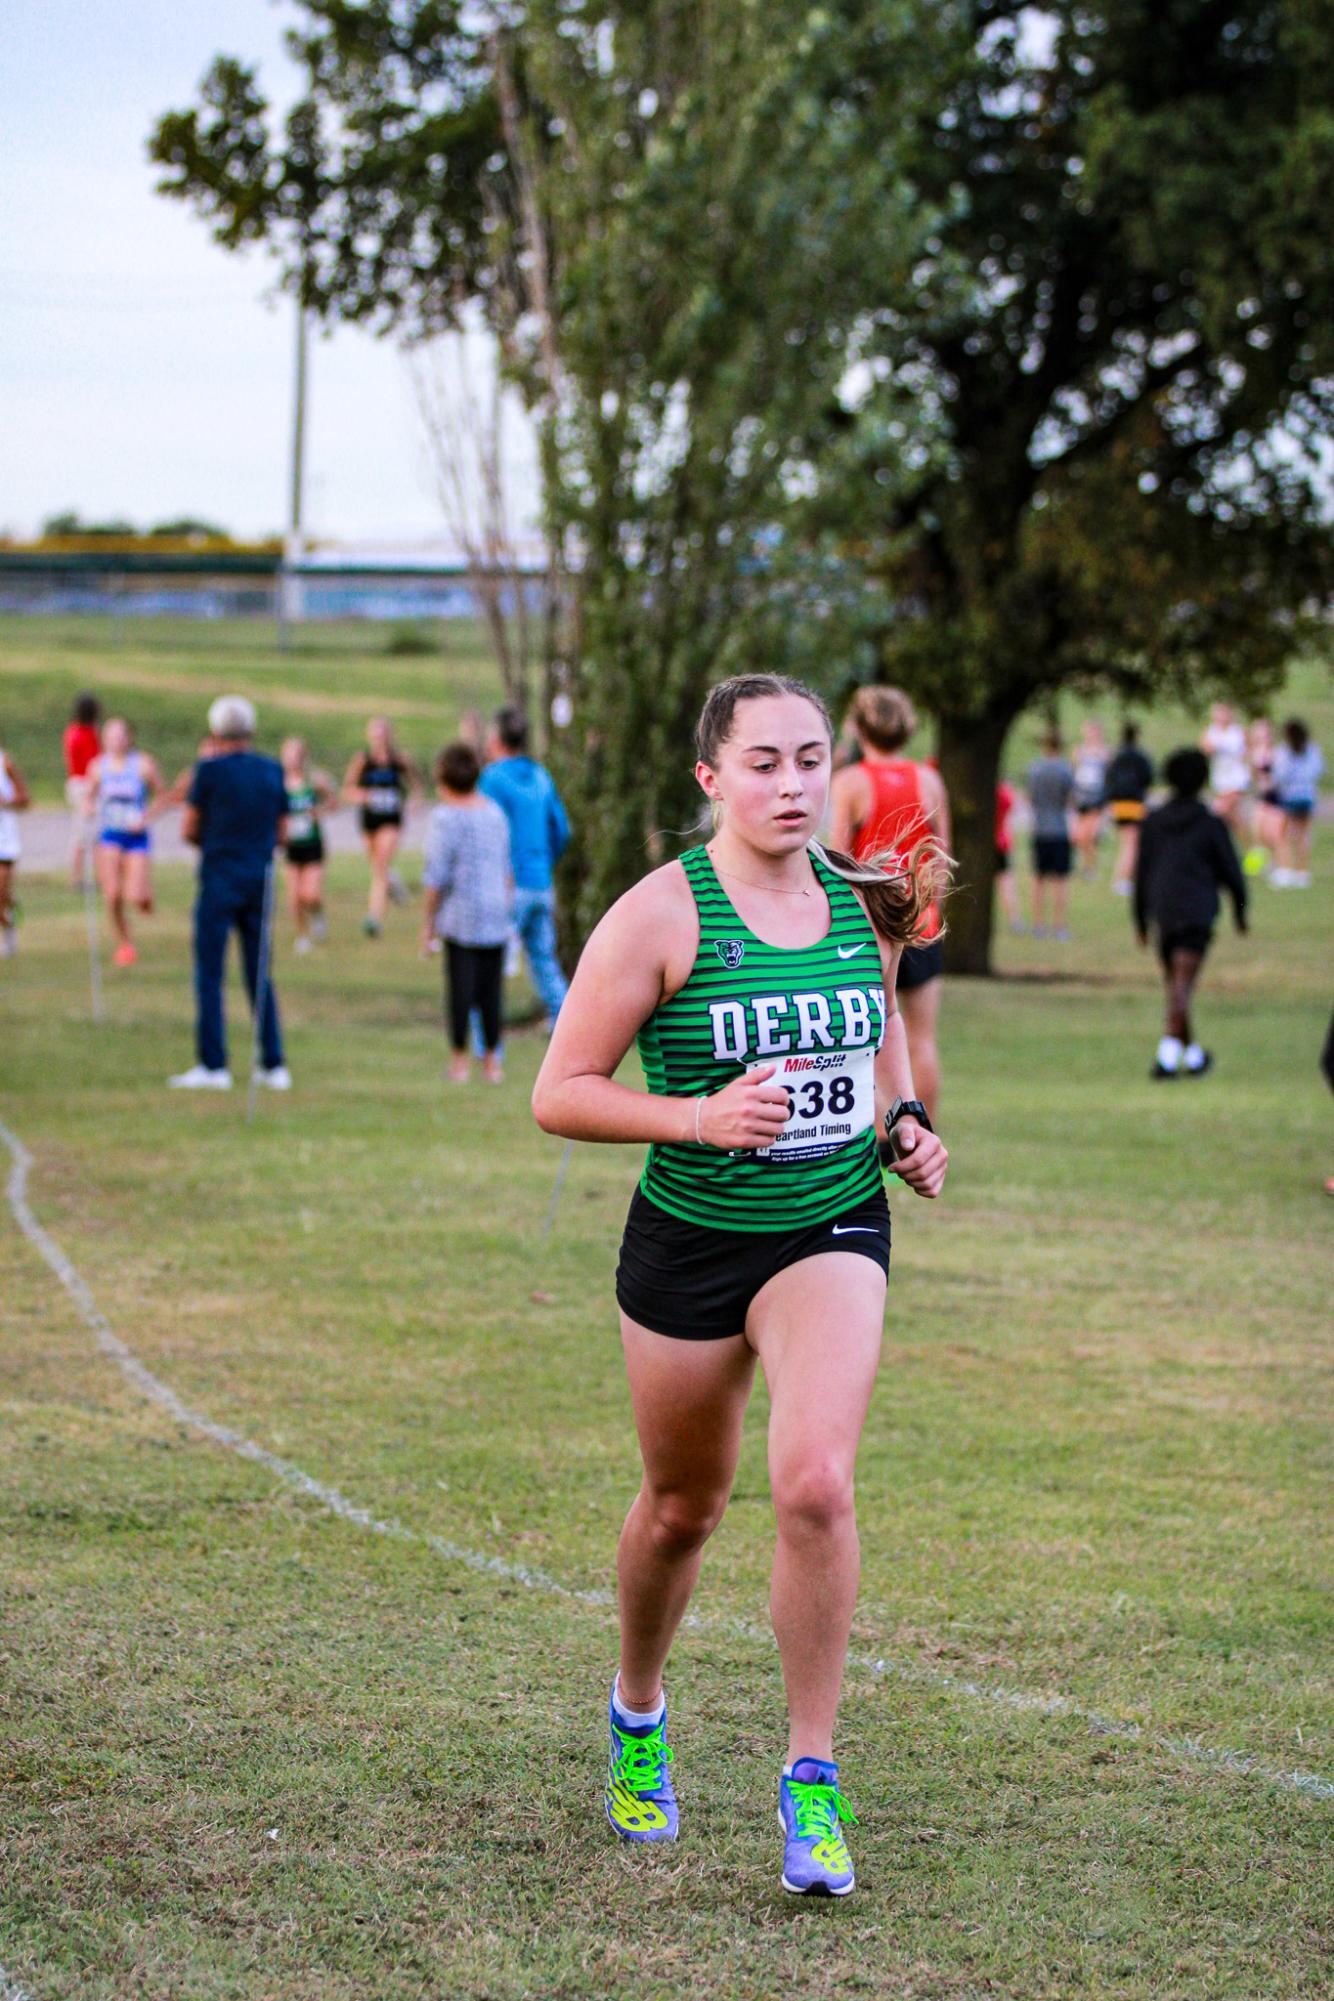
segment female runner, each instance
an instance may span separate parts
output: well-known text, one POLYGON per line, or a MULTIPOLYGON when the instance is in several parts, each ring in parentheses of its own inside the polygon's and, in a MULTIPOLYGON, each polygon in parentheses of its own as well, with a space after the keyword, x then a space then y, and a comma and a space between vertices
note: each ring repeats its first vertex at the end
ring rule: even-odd
POLYGON ((614 1830, 629 1840, 671 1840, 678 1832, 661 1674, 699 1572, 702 1547, 726 1508, 757 1358, 770 1388, 769 1466, 778 1533, 770 1597, 791 1722, 779 1794, 785 1888, 844 1896, 855 1886, 833 1751, 834 1724, 860 1570, 852 1474, 878 1362, 889 1256, 889 1220, 876 1143, 877 1106, 884 1103, 899 1175, 920 1195, 937 1195, 947 1156, 916 1103, 893 985, 899 955, 941 887, 942 859, 928 844, 891 879, 812 843, 828 801, 832 730, 823 704, 797 681, 750 674, 715 687, 699 720, 697 778, 715 808, 716 837, 643 879, 608 911, 586 946, 534 1090, 534 1113, 544 1130, 589 1141, 650 1142, 647 1164, 627 1220, 616 1284, 622 1337, 644 1471, 618 1545, 621 1664, 612 1691, 606 1809, 614 1830), (615 1082, 617 1067, 637 1036, 648 1092, 615 1082))
POLYGON ((89 765, 85 812, 98 821, 97 874, 117 942, 112 961, 118 968, 134 965, 138 955, 130 935, 126 905, 133 905, 145 916, 153 910, 149 822, 155 800, 163 790, 163 779, 154 759, 135 748, 133 730, 123 718, 112 717, 104 725, 101 753, 89 765))
MULTIPOLYGON (((859 688, 849 716, 862 756, 836 773, 831 784, 830 836, 833 847, 860 860, 909 854, 922 839, 930 835, 941 852, 948 852, 951 838, 948 793, 934 766, 902 756, 902 749, 917 730, 916 714, 906 693, 894 687, 870 685, 859 688)), ((938 1029, 944 966, 940 913, 930 909, 924 918, 919 937, 906 948, 898 965, 896 989, 907 1037, 910 1064, 931 1121, 938 1117, 941 1082, 938 1029)))
POLYGON ((400 842, 410 797, 421 788, 421 778, 411 761, 398 750, 389 721, 375 716, 367 725, 367 748, 354 756, 346 771, 343 790, 346 801, 360 808, 361 826, 372 871, 367 914, 362 927, 368 937, 380 936, 391 891, 393 862, 400 842))
POLYGON ((15 874, 21 851, 17 814, 31 806, 31 796, 21 773, 0 745, 0 957, 9 958, 16 954, 18 942, 16 906, 13 887, 15 874))
POLYGON ((296 933, 294 949, 298 954, 309 953, 314 943, 328 936, 323 904, 323 889, 325 850, 320 814, 337 803, 337 790, 332 780, 321 770, 310 767, 305 740, 296 736, 285 739, 280 750, 287 804, 285 852, 290 906, 296 933))
POLYGON ((1100 837, 1106 802, 1106 770, 1108 762, 1108 749, 1102 726, 1096 718, 1088 718, 1084 723, 1080 743, 1074 758, 1075 792, 1073 802, 1075 818, 1073 840, 1085 880, 1097 879, 1097 845, 1100 837))

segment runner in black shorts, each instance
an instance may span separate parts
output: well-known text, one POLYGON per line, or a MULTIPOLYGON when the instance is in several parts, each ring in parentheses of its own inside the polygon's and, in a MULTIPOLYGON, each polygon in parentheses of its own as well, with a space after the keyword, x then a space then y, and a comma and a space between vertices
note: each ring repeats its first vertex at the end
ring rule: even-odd
POLYGON ((1195 1040, 1191 1020, 1194 986, 1211 941, 1219 907, 1220 885, 1232 898, 1238 931, 1246 931, 1246 886, 1227 825, 1204 805, 1200 796, 1209 780, 1209 764, 1202 751, 1187 747, 1172 754, 1163 770, 1173 796, 1144 821, 1134 884, 1134 920, 1141 944, 1146 943, 1151 925, 1155 931, 1166 984, 1166 1026, 1150 1075, 1157 1080, 1203 1075, 1212 1065, 1212 1055, 1195 1040))
POLYGON ((544 1129, 583 1140, 650 1143, 647 1165, 627 1220, 617 1279, 622 1335, 644 1473, 619 1546, 621 1661, 611 1700, 606 1813, 626 1841, 670 1841, 678 1831, 661 1675, 699 1571, 702 1547, 726 1507, 757 1359, 770 1388, 769 1466, 778 1531, 771 1600, 791 1717, 788 1758, 779 1787, 786 1889, 842 1896, 853 1888, 832 1738, 859 1571, 852 1474, 881 1344, 889 1238, 876 1138, 878 1094, 904 1151, 897 1171, 917 1195, 937 1194, 947 1157, 914 1097, 906 1040, 893 995, 900 950, 916 937, 942 887, 939 855, 921 846, 894 878, 822 848, 814 839, 828 799, 832 730, 819 698, 783 678, 755 674, 716 687, 699 722, 697 777, 720 819, 714 840, 645 877, 608 912, 585 947, 533 1095, 544 1129), (648 1092, 617 1082, 617 1070, 637 1036, 648 1092))
POLYGON ((294 948, 297 953, 310 952, 313 943, 328 935, 323 906, 323 886, 325 851, 320 814, 337 803, 337 790, 332 780, 322 771, 310 768, 304 739, 289 736, 282 744, 281 757, 287 802, 285 855, 290 906, 296 934, 294 948))
POLYGON ((1048 935, 1045 920, 1048 896, 1051 904, 1051 935, 1060 941, 1070 937, 1066 921, 1069 878, 1072 870, 1072 845, 1069 829, 1069 814, 1075 795, 1074 773, 1062 755, 1060 732, 1050 727, 1042 738, 1043 755, 1028 767, 1027 788, 1033 815, 1033 882, 1032 895, 1033 935, 1039 939, 1048 935))
POLYGON ((380 936, 391 891, 391 872, 412 796, 421 789, 421 777, 410 760, 398 750, 390 725, 384 717, 373 717, 367 725, 367 747, 350 761, 344 781, 344 798, 360 809, 360 823, 372 871, 368 907, 363 929, 369 937, 380 936))

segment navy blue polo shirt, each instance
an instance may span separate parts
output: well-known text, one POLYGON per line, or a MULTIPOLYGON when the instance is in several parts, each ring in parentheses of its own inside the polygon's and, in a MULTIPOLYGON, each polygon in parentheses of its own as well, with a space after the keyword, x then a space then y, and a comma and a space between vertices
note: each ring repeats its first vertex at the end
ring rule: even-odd
POLYGON ((223 752, 196 764, 188 796, 189 804, 198 810, 202 873, 241 877, 262 876, 273 854, 280 821, 286 810, 285 783, 279 762, 249 750, 223 752))

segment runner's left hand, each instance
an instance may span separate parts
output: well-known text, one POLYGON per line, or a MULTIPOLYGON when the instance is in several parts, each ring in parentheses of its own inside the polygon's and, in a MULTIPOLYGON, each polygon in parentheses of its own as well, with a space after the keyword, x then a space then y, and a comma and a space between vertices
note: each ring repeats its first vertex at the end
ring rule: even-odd
POLYGON ((938 1195, 943 1185, 948 1159, 947 1150, 937 1135, 922 1128, 915 1119, 905 1116, 897 1121, 893 1129, 898 1155, 894 1162, 894 1170, 902 1181, 918 1195, 931 1200, 938 1195))

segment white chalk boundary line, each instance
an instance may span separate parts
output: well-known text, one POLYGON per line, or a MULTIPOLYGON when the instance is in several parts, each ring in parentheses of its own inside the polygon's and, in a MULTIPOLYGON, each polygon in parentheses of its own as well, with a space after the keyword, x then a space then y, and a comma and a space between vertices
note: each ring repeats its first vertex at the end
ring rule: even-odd
MULTIPOLYGON (((419 1532, 394 1519, 382 1519, 308 1473, 238 1433, 192 1410, 124 1345, 98 1307, 85 1280, 34 1215, 25 1196, 32 1156, 1 1119, 0 1136, 13 1158, 6 1196, 18 1226, 74 1301, 100 1349, 144 1396, 182 1424, 243 1458, 259 1464, 291 1488, 322 1504, 337 1516, 375 1534, 424 1547, 446 1562, 547 1595, 606 1611, 614 1606, 614 1595, 606 1590, 578 1590, 541 1570, 468 1549, 429 1532, 419 1532)), ((1060 1694, 1043 1695, 872 1655, 849 1654, 849 1665, 878 1677, 892 1678, 1004 1709, 1079 1721, 1095 1735, 1143 1745, 1210 1770, 1251 1777, 1319 1799, 1334 1799, 1334 1782, 1314 1772, 1284 1769, 1239 1752, 1214 1747, 1194 1737, 1170 1736, 1148 1725, 1107 1717, 1060 1694)), ((690 1614, 686 1626, 772 1646, 772 1632, 751 1622, 690 1614)), ((16 2000, 0 1986, 0 2001, 16 2000)))

